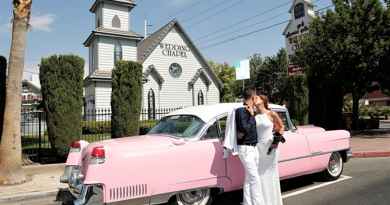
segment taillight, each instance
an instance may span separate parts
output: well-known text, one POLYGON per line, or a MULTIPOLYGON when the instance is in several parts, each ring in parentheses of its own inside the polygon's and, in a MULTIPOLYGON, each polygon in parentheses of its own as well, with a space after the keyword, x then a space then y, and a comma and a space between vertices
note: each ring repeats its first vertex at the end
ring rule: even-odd
POLYGON ((91 163, 94 164, 99 164, 104 163, 105 159, 105 150, 103 146, 98 146, 100 147, 95 147, 92 149, 91 156, 91 163))
POLYGON ((80 152, 81 148, 81 146, 80 141, 75 141, 71 143, 70 148, 70 152, 80 152))

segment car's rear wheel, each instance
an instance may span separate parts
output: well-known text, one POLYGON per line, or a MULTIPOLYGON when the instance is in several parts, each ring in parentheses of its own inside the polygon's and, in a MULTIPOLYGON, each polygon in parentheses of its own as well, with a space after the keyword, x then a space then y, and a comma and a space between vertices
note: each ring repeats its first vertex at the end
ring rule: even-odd
POLYGON ((339 152, 336 152, 332 153, 329 159, 328 165, 326 170, 322 173, 323 178, 328 181, 334 180, 338 179, 341 175, 342 174, 344 165, 342 157, 340 153, 339 152))
POLYGON ((103 192, 101 187, 94 186, 90 188, 88 193, 87 193, 85 205, 103 205, 103 192))
POLYGON ((210 205, 212 202, 212 195, 210 189, 196 189, 198 190, 187 191, 179 193, 174 197, 170 200, 169 205, 210 205))

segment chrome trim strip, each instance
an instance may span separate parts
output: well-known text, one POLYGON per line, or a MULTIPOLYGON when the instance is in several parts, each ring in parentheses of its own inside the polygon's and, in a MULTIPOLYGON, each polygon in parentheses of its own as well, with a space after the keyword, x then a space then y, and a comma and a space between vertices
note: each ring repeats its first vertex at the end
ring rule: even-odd
POLYGON ((288 159, 279 161, 279 163, 281 163, 295 160, 307 158, 312 157, 324 155, 329 154, 335 152, 343 151, 347 151, 347 155, 348 154, 348 150, 350 150, 350 148, 347 149, 337 150, 325 152, 318 151, 320 152, 314 152, 309 155, 302 156, 288 159))

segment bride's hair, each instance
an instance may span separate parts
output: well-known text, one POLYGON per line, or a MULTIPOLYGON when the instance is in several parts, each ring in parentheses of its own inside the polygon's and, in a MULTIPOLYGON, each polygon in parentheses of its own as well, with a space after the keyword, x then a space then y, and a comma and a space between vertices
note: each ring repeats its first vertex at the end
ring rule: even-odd
POLYGON ((259 96, 263 102, 264 103, 264 107, 268 110, 269 110, 269 101, 267 96, 263 95, 259 95, 259 96))

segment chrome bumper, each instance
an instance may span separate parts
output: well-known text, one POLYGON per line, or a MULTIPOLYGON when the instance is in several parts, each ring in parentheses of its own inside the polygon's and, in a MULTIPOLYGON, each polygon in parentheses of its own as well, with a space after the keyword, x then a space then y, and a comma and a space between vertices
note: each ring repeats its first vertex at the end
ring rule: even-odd
POLYGON ((346 152, 346 162, 348 162, 352 157, 353 156, 351 148, 350 150, 349 148, 346 152))
POLYGON ((60 189, 57 195, 57 197, 56 201, 59 201, 64 203, 65 204, 83 205, 86 203, 87 199, 87 194, 89 190, 92 186, 88 185, 85 185, 81 190, 81 192, 80 193, 74 189, 72 188, 70 188, 60 189))

